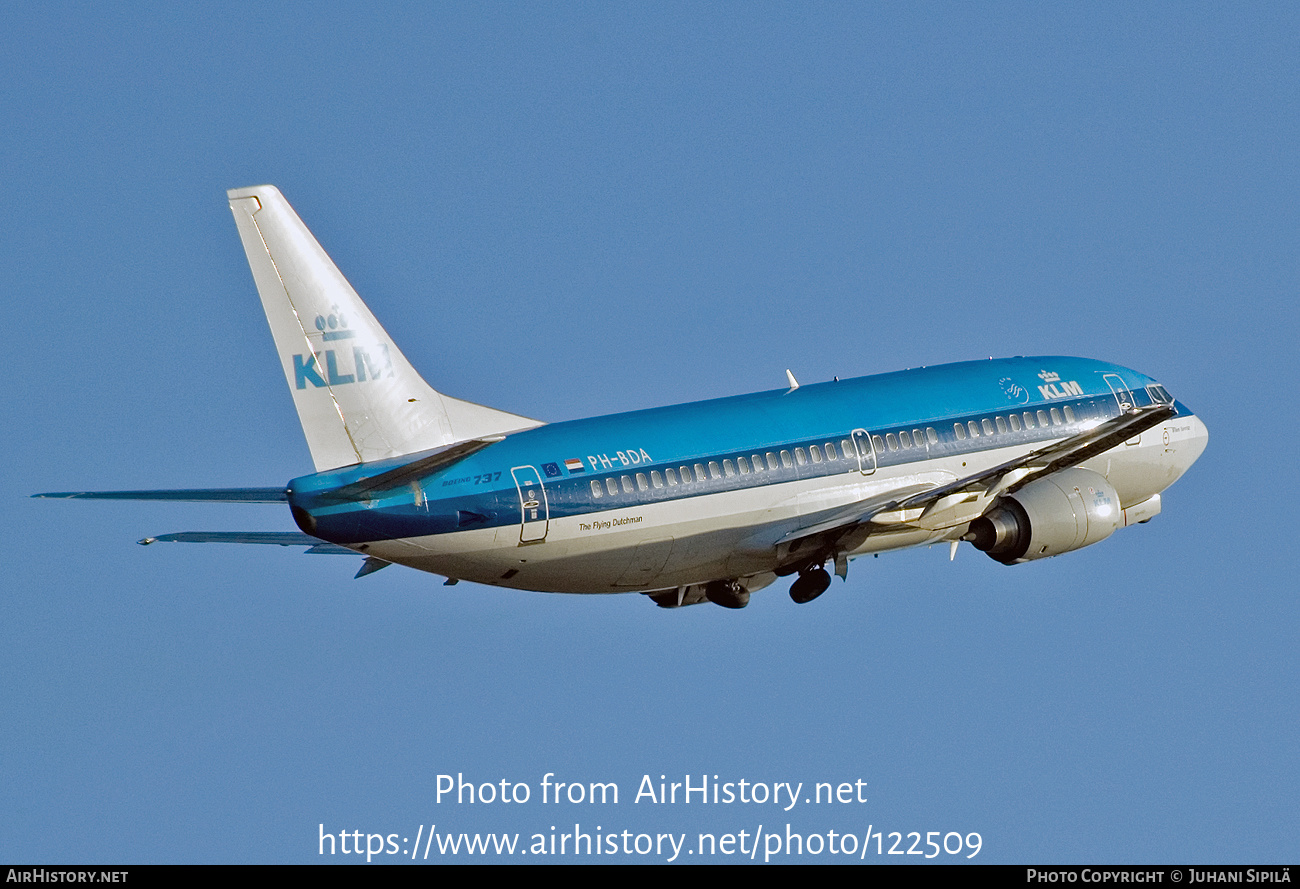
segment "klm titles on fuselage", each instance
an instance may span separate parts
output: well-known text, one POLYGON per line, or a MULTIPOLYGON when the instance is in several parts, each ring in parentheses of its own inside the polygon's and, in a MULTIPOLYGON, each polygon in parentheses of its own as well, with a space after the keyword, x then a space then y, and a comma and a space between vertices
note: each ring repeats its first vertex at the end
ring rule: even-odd
POLYGON ((1039 378, 1044 380, 1044 385, 1037 386, 1043 398, 1048 399, 1057 399, 1084 395, 1084 390, 1077 381, 1062 381, 1058 373, 1045 370, 1038 374, 1039 378))

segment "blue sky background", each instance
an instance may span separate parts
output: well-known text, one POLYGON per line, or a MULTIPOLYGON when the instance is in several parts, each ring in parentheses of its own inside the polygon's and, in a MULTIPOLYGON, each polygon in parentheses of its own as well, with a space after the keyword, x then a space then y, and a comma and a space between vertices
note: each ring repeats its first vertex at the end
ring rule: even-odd
POLYGON ((551 825, 641 831, 944 831, 982 833, 981 862, 1272 862, 1295 859, 1300 742, 1294 541, 1300 100, 1300 12, 1291 4, 415 4, 382 10, 337 4, 105 5, 13 3, 0 26, 0 145, 6 200, 0 291, 9 337, 0 531, 10 542, 0 640, 0 860, 44 862, 315 861, 319 828, 413 835, 416 829, 548 832, 551 825), (1006 569, 966 547, 950 565, 945 547, 861 560, 816 603, 798 607, 775 585, 740 613, 707 606, 665 613, 638 595, 573 598, 458 585, 396 567, 354 582, 355 560, 266 547, 134 546, 137 537, 178 530, 292 529, 288 511, 273 507, 26 500, 33 491, 280 484, 312 468, 223 192, 264 181, 279 186, 417 367, 442 392, 551 421, 777 387, 789 366, 803 383, 992 355, 1077 354, 1133 366, 1160 379, 1209 424, 1210 446, 1152 522, 1065 557, 1006 569), (852 807, 652 806, 630 802, 642 774, 740 781, 868 781, 869 803, 852 807), (477 781, 619 781, 618 807, 436 805, 435 775, 460 772, 477 781))

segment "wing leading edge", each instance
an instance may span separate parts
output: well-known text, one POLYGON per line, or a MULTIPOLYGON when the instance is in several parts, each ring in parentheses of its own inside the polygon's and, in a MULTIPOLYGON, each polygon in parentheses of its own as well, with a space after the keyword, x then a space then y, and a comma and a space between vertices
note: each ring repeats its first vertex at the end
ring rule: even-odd
MULTIPOLYGON (((948 497, 951 503, 975 501, 985 504, 994 497, 1013 492, 1034 480, 1077 465, 1108 450, 1177 415, 1177 410, 1172 404, 1157 404, 1135 409, 1106 421, 1091 429, 980 472, 939 486, 911 485, 847 505, 805 516, 807 524, 785 536, 779 543, 790 543, 821 534, 842 534, 867 523, 890 524, 907 524, 939 506, 948 497)), ((958 519, 954 525, 968 519, 958 519)))

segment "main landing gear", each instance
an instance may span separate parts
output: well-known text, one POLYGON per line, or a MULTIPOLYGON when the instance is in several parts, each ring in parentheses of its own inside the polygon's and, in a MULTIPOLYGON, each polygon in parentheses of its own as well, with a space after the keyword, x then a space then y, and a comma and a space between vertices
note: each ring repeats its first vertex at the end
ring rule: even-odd
POLYGON ((720 606, 735 609, 744 608, 750 601, 750 592, 738 582, 734 580, 721 580, 708 583, 705 587, 705 595, 708 600, 720 606))
POLYGON ((796 604, 804 604, 815 599, 828 589, 831 582, 831 576, 823 567, 820 566, 801 572, 799 578, 790 586, 789 595, 796 604))

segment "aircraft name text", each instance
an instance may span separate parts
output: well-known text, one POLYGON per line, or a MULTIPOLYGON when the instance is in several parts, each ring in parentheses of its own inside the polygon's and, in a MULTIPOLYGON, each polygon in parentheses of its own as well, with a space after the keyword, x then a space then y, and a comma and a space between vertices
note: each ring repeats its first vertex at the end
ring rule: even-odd
POLYGON ((643 519, 642 515, 635 515, 603 520, 595 520, 591 522, 578 522, 580 532, 605 531, 617 527, 642 523, 643 519))

